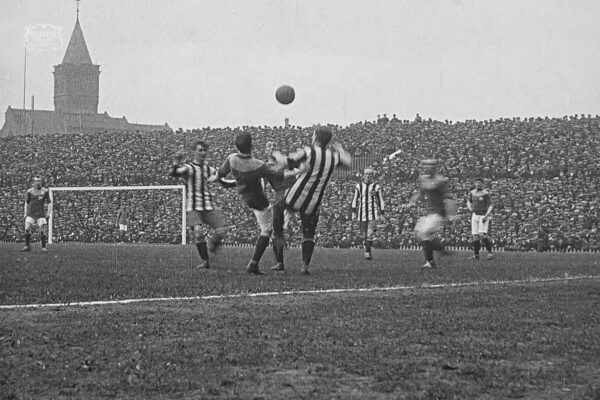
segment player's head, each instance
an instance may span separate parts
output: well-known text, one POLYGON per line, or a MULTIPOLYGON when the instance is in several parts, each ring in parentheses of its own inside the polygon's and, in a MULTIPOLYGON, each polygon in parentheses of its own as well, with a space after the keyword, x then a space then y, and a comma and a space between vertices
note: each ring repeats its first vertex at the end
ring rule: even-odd
POLYGON ((205 142, 201 140, 197 140, 194 144, 194 149, 193 147, 194 152, 194 156, 195 160, 199 161, 203 161, 208 150, 208 146, 205 142))
POLYGON ((243 132, 238 134, 237 134, 235 138, 235 145, 239 152, 243 154, 249 154, 251 153, 252 145, 252 136, 247 132, 243 132))
POLYGON ((42 185, 42 179, 39 177, 34 177, 33 180, 33 184, 35 188, 40 189, 41 189, 42 185))
POLYGON ((332 137, 332 131, 330 127, 320 127, 316 128, 313 134, 312 140, 313 144, 318 144, 323 147, 325 147, 330 141, 332 137))
POLYGON ((477 179, 476 181, 475 179, 475 187, 477 190, 481 190, 483 187, 483 183, 481 179, 477 179))
POLYGON ((271 141, 267 141, 265 149, 266 151, 267 156, 271 157, 273 152, 275 149, 275 142, 271 141))
POLYGON ((374 173, 373 169, 369 168, 368 168, 364 170, 363 176, 363 180, 365 183, 369 183, 372 181, 373 177, 373 173, 374 173))
POLYGON ((436 159, 425 159, 421 161, 420 165, 422 170, 425 175, 432 175, 436 173, 438 163, 436 159))

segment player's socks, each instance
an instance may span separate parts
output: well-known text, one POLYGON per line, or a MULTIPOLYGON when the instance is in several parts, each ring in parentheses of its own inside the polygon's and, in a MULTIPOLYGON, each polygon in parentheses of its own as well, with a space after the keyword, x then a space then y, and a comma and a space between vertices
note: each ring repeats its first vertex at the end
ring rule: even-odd
POLYGON ((474 240, 473 243, 473 247, 475 256, 479 256, 480 251, 481 247, 481 243, 480 240, 474 240))
POLYGON ((40 239, 42 248, 46 248, 47 239, 46 235, 42 232, 40 234, 40 239))
POLYGON ((25 239, 25 247, 29 247, 30 246, 30 242, 31 234, 28 232, 26 232, 24 237, 25 239))
POLYGON ((436 251, 441 251, 445 250, 445 248, 441 243, 440 239, 438 238, 434 238, 436 239, 431 240, 432 249, 436 251))
POLYGON ((423 240, 422 245, 426 261, 429 262, 434 260, 434 258, 433 251, 434 253, 433 245, 431 241, 432 240, 423 240))
POLYGON ((309 265, 311 260, 315 245, 315 243, 313 240, 309 240, 305 239, 302 243, 302 257, 303 263, 307 266, 309 265))
POLYGON ((273 241, 273 250, 277 263, 279 263, 283 264, 284 254, 285 240, 282 238, 274 238, 273 241))
POLYGON ((202 260, 206 261, 210 260, 209 259, 207 244, 206 242, 199 242, 201 243, 196 243, 196 246, 199 254, 202 260))
POLYGON ((490 239, 486 237, 487 238, 482 239, 482 242, 489 254, 490 253, 492 252, 492 243, 490 239))
POLYGON ((217 232, 218 233, 215 233, 211 241, 210 242, 208 250, 212 253, 216 253, 217 251, 220 247, 222 243, 223 237, 223 235, 217 232))
POLYGON ((268 236, 264 236, 260 235, 256 241, 254 253, 252 257, 252 262, 258 264, 262 256, 269 244, 270 237, 268 236))
POLYGON ((373 241, 374 240, 365 240, 365 244, 364 242, 365 248, 365 252, 370 253, 371 253, 371 249, 373 241))

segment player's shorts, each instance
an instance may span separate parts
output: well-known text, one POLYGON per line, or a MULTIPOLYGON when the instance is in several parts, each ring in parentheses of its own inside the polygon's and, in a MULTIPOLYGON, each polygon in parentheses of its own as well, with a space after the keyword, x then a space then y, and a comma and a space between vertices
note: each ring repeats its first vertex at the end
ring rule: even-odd
POLYGON ((377 224, 378 224, 377 220, 373 220, 369 221, 360 221, 360 229, 362 233, 366 233, 366 238, 371 238, 374 234, 377 229, 377 224))
POLYGON ((490 221, 490 220, 489 216, 484 223, 483 220, 484 216, 482 215, 478 215, 473 213, 471 223, 472 221, 472 233, 473 235, 482 234, 488 234, 490 221))
POLYGON ((119 230, 125 232, 127 232, 128 228, 128 225, 126 224, 119 224, 119 230))
POLYGON ((270 235, 273 230, 273 210, 271 206, 270 206, 263 210, 253 210, 255 216, 262 235, 265 236, 268 234, 270 235))
POLYGON ((42 227, 47 224, 47 222, 46 218, 35 218, 27 216, 25 222, 25 228, 26 230, 32 227, 33 226, 37 226, 42 227))
POLYGON ((425 216, 420 217, 415 227, 414 233, 416 237, 420 240, 425 240, 432 239, 443 227, 444 222, 444 218, 439 214, 429 214, 425 216))
POLYGON ((215 210, 197 211, 198 210, 187 211, 186 215, 187 221, 187 225, 191 227, 198 225, 207 225, 214 229, 221 228, 225 226, 224 219, 219 209, 213 209, 215 210))

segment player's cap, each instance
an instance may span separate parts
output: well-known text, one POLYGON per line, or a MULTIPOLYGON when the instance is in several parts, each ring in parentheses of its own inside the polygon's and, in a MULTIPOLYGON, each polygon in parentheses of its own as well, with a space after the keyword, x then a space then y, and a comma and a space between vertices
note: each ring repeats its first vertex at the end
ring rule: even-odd
POLYGON ((244 132, 237 134, 235 138, 235 145, 238 149, 240 151, 246 153, 244 152, 249 152, 252 147, 252 136, 247 132, 244 132))
POLYGON ((425 159, 421 161, 421 166, 424 167, 432 167, 437 166, 438 162, 437 160, 432 158, 433 159, 425 159))
POLYGON ((374 172, 374 170, 370 168, 366 168, 364 171, 364 174, 373 174, 374 172))

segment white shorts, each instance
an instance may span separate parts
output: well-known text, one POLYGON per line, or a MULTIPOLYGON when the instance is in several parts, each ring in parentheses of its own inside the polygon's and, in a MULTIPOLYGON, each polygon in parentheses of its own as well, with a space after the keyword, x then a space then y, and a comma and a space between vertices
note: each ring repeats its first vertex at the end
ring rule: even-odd
POLYGON ((255 216, 262 235, 265 236, 271 233, 273 229, 273 216, 272 207, 270 206, 263 210, 253 210, 255 216))
POLYGON ((414 231, 416 237, 420 240, 426 240, 431 239, 443 228, 444 219, 441 215, 437 214, 430 214, 419 218, 414 231))
POLYGON ((47 222, 46 218, 39 218, 35 219, 32 217, 27 216, 25 222, 25 228, 26 230, 32 227, 38 225, 36 226, 42 227, 47 224, 47 222))
POLYGON ((122 231, 127 232, 128 228, 128 225, 126 224, 119 224, 119 230, 122 231))
POLYGON ((489 216, 483 223, 483 220, 484 216, 482 215, 472 214, 472 233, 473 235, 482 234, 487 234, 489 230, 489 224, 490 220, 489 216))

